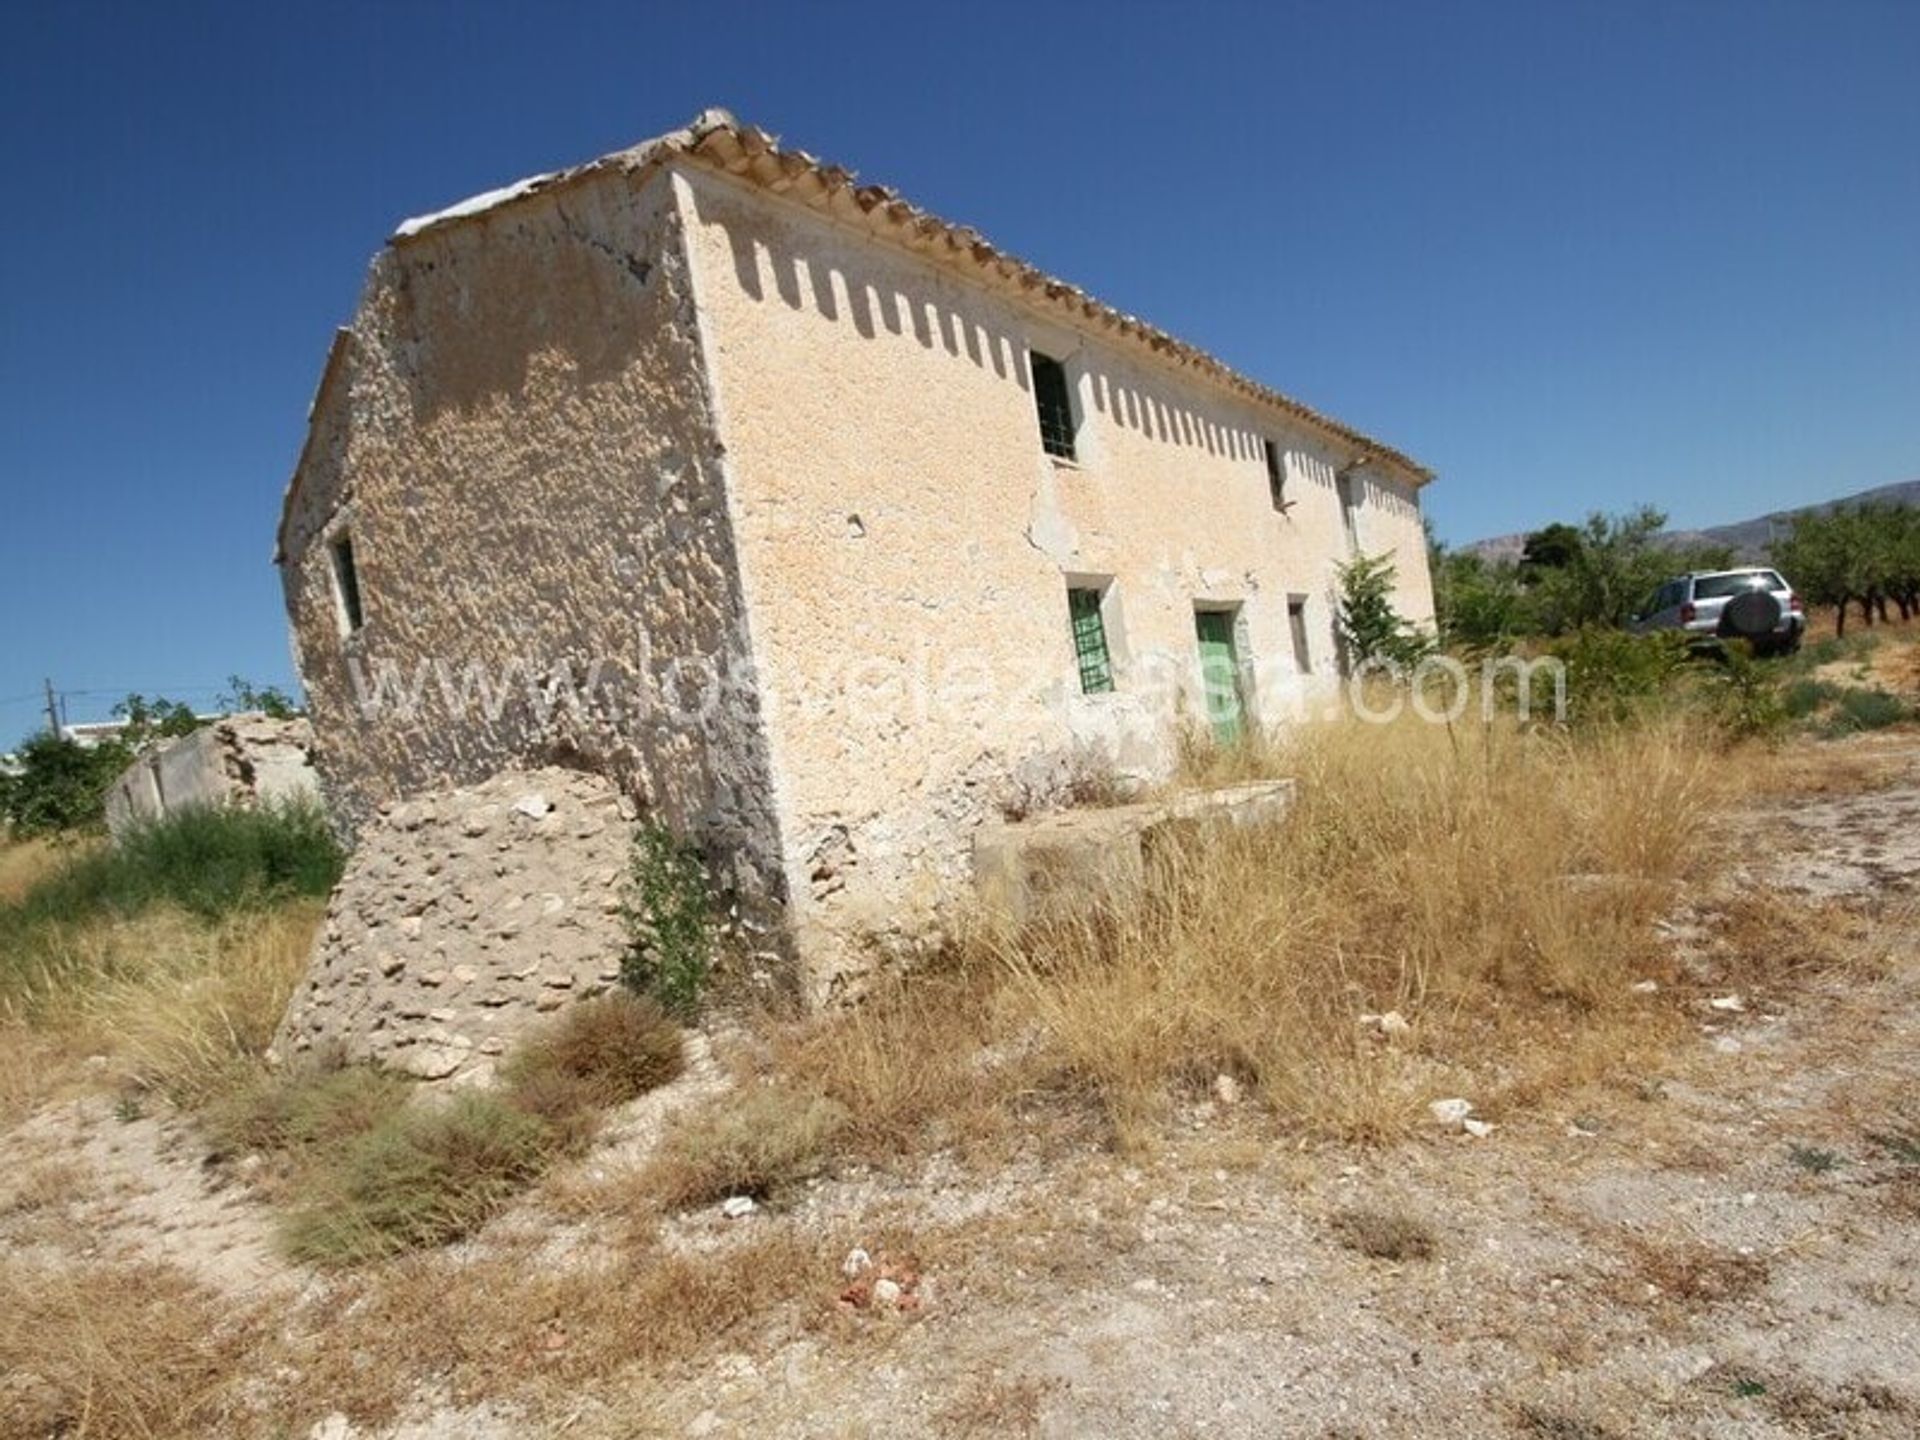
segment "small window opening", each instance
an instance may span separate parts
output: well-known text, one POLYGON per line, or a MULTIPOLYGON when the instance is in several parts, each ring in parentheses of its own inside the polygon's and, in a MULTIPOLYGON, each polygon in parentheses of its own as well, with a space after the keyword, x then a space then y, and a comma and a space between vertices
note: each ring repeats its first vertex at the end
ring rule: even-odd
POLYGON ((1284 511, 1290 506, 1285 496, 1285 471, 1284 458, 1275 442, 1271 440, 1263 440, 1263 448, 1271 501, 1275 511, 1284 511))
POLYGON ((1337 479, 1337 489, 1346 540, 1350 553, 1359 554, 1360 542, 1358 517, 1359 499, 1358 483, 1352 475, 1342 474, 1337 479))
POLYGON ((365 622, 351 536, 343 532, 330 542, 329 546, 339 614, 344 634, 351 635, 360 631, 365 622))
POLYGON ((1076 428, 1071 393, 1065 369, 1061 362, 1038 352, 1031 352, 1030 361, 1037 417, 1044 449, 1047 454, 1069 460, 1076 459, 1076 428))
POLYGON ((1109 693, 1115 689, 1111 657, 1102 609, 1102 592, 1098 589, 1072 587, 1068 591, 1070 621, 1082 692, 1086 694, 1109 693))
POLYGON ((1294 595, 1288 599, 1288 614, 1294 662, 1297 672, 1303 674, 1311 673, 1312 667, 1306 617, 1306 596, 1294 595))

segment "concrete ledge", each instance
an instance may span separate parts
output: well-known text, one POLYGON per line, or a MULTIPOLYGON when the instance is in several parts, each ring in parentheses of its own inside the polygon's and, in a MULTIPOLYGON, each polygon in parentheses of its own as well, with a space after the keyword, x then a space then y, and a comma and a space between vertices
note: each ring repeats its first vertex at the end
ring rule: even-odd
POLYGON ((1138 892, 1145 879, 1147 857, 1155 835, 1222 824, 1244 829, 1277 823, 1289 812, 1295 791, 1294 780, 1248 782, 1211 790, 1186 792, 1169 799, 1108 808, 1061 811, 1024 821, 990 823, 976 832, 973 848, 975 890, 988 915, 1017 926, 1053 914, 1122 899, 1138 892))

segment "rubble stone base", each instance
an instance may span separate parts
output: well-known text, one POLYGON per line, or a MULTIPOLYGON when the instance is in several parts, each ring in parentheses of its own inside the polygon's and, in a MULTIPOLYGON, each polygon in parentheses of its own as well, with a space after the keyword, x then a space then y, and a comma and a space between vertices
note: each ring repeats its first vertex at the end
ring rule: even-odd
POLYGON ((396 803, 363 827, 272 1051, 281 1062, 337 1046, 349 1059, 379 1062, 426 1080, 484 1081, 522 1032, 573 1001, 602 993, 617 981, 627 935, 619 910, 634 823, 631 805, 608 780, 568 770, 505 771, 480 784, 396 803))

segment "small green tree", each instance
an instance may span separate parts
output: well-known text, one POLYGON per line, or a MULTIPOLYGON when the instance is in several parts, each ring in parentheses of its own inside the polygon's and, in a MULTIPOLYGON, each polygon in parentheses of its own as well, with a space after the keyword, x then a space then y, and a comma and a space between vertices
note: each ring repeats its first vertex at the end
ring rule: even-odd
POLYGON ((188 705, 161 697, 148 698, 138 693, 132 693, 113 707, 112 713, 126 722, 119 740, 134 752, 156 740, 176 737, 192 733, 203 724, 188 705))
POLYGON ((1564 522, 1555 522, 1526 536, 1520 563, 1522 568, 1529 572, 1566 569, 1580 557, 1585 547, 1583 531, 1564 522))
POLYGON ((238 674, 228 676, 227 689, 220 694, 215 704, 225 713, 259 712, 275 720, 291 719, 303 713, 294 698, 282 688, 271 684, 257 686, 238 674))
POLYGON ((134 758, 130 748, 116 740, 89 747, 46 730, 29 738, 17 751, 20 773, 7 777, 0 794, 6 820, 15 833, 26 837, 98 828, 104 821, 106 790, 134 758))
POLYGON ((1388 555, 1360 556, 1338 568, 1339 592, 1336 619, 1341 642, 1349 665, 1356 668, 1372 661, 1399 666, 1411 666, 1432 651, 1432 639, 1418 630, 1395 610, 1393 600, 1397 572, 1388 555))
POLYGON ((1513 562, 1488 561, 1476 554, 1436 547, 1431 561, 1438 631, 1444 644, 1475 650, 1497 646, 1530 630, 1531 616, 1519 569, 1513 562))

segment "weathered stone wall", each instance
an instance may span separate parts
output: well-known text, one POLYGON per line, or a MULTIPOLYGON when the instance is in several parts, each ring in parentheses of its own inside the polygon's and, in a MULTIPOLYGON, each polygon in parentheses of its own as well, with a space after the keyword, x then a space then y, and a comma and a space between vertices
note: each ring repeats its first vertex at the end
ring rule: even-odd
POLYGON ((297 660, 310 699, 326 793, 351 826, 366 825, 381 804, 445 784, 472 783, 504 767, 560 760, 611 775, 652 813, 734 867, 720 878, 747 895, 778 903, 783 878, 757 703, 749 686, 727 704, 701 705, 706 675, 739 676, 749 651, 679 223, 666 178, 618 174, 395 243, 376 259, 353 325, 330 361, 283 531, 283 573, 297 660), (345 634, 329 544, 350 536, 366 623, 345 634))
POLYGON ((529 1026, 566 1004, 601 993, 617 981, 626 936, 619 908, 633 826, 633 803, 609 780, 570 770, 506 771, 472 787, 433 792, 382 807, 364 823, 344 876, 334 894, 309 967, 275 1039, 274 1055, 285 1062, 334 1049, 351 1059, 377 1062, 427 1080, 483 1080, 529 1026))
MULTIPOLYGON (((1244 658, 1258 666, 1257 720, 1280 724, 1332 685, 1334 568, 1350 554, 1335 477, 1355 456, 1292 418, 1093 333, 1071 328, 930 258, 870 237, 717 171, 688 167, 680 177, 696 291, 727 453, 729 489, 759 671, 770 687, 770 746, 796 924, 819 981, 872 946, 908 941, 966 887, 974 828, 1093 762, 1142 776, 1164 776, 1175 762, 1177 725, 1204 714, 1195 633, 1195 606, 1237 606, 1244 658), (1068 584, 1112 580, 1107 629, 1119 673, 1115 694, 1081 695, 1067 615, 1068 584), (1065 360, 1081 417, 1075 462, 1051 460, 1040 446, 1028 376, 1029 349, 1065 360), (1289 510, 1273 508, 1261 441, 1271 437, 1287 453, 1289 510), (1310 672, 1294 667, 1288 601, 1305 597, 1310 672)), ((1414 481, 1376 466, 1358 470, 1360 546, 1395 556, 1403 610, 1420 619, 1432 613, 1414 481)))
MULTIPOLYGON (((919 946, 970 879, 970 837, 984 820, 1047 799, 1090 768, 1158 778, 1173 766, 1179 728, 1204 714, 1195 607, 1234 608, 1256 724, 1280 724, 1333 685, 1333 570, 1351 553, 1335 480, 1357 444, 984 282, 977 276, 678 155, 651 169, 604 168, 398 240, 375 263, 358 316, 330 359, 282 538, 288 601, 330 794, 356 824, 393 799, 555 759, 613 776, 644 808, 733 867, 721 880, 784 911, 817 993, 880 951, 919 946), (1107 628, 1119 683, 1112 695, 1081 695, 1066 612, 1067 586, 1111 583, 1107 628), (1049 460, 1037 440, 1028 351, 1064 359, 1081 414, 1076 461, 1049 460), (327 542, 351 535, 367 614, 364 630, 343 635, 327 542), (1290 506, 1276 512, 1269 495, 1262 440, 1285 450, 1290 506), (1311 663, 1295 666, 1289 600, 1304 603, 1311 663), (587 688, 625 701, 620 714, 568 703, 587 688)), ((1432 613, 1414 473, 1380 458, 1358 472, 1360 548, 1395 556, 1404 612, 1432 613)))
POLYGON ((305 719, 274 720, 261 714, 227 716, 188 734, 152 747, 135 760, 109 790, 105 801, 108 830, 116 839, 134 824, 161 819, 185 808, 317 798, 318 788, 311 756, 313 746, 311 728, 305 719))

